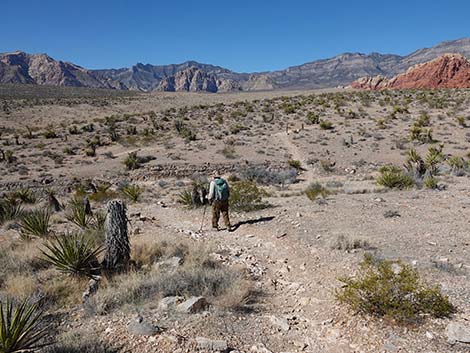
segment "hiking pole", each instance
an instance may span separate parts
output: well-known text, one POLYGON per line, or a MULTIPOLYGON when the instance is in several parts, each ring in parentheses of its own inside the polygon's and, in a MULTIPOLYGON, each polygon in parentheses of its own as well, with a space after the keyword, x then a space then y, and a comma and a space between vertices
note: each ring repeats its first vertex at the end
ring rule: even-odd
POLYGON ((204 224, 205 216, 207 207, 207 203, 205 206, 204 204, 203 214, 201 224, 201 226, 199 230, 199 233, 202 233, 203 228, 204 224))

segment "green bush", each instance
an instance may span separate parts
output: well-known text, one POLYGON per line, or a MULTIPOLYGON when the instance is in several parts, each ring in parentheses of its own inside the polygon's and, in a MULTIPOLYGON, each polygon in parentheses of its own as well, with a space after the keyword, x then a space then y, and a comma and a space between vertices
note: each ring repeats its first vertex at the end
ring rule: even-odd
POLYGON ((385 166, 379 169, 380 174, 376 180, 377 184, 385 187, 392 188, 403 189, 412 187, 415 184, 413 178, 406 174, 405 174, 403 170, 395 166, 385 166))
POLYGON ((326 130, 332 130, 334 128, 333 124, 329 121, 325 120, 321 120, 319 125, 321 129, 326 130))
POLYGON ((42 313, 35 304, 31 305, 26 300, 16 306, 8 300, 4 303, 0 301, 0 352, 5 353, 33 352, 49 344, 44 341, 50 327, 41 325, 42 313))
POLYGON ((321 198, 326 198, 330 193, 330 191, 328 190, 320 184, 318 183, 311 183, 305 191, 305 195, 312 201, 313 201, 319 196, 323 197, 321 198))
POLYGON ((235 182, 231 185, 230 194, 230 205, 232 209, 239 211, 243 211, 247 212, 262 209, 269 207, 269 204, 262 199, 267 196, 268 196, 267 192, 260 188, 258 186, 255 182, 244 180, 235 182))
POLYGON ((58 270, 66 274, 77 276, 90 276, 96 273, 99 268, 97 257, 102 251, 102 247, 96 246, 94 240, 83 234, 75 233, 58 236, 53 236, 52 239, 44 244, 46 250, 42 250, 45 261, 51 264, 58 270))
POLYGON ((300 170, 302 169, 301 162, 299 160, 295 160, 291 159, 292 160, 288 160, 288 162, 289 166, 296 169, 296 170, 300 170))
POLYGON ((417 271, 410 266, 398 261, 382 260, 375 262, 371 255, 366 255, 360 265, 359 272, 356 277, 345 277, 338 279, 343 283, 343 287, 335 292, 336 299, 341 303, 349 305, 356 312, 390 318, 400 323, 415 322, 427 315, 438 318, 446 317, 455 312, 455 308, 447 297, 443 295, 438 287, 429 286, 421 280, 417 271))

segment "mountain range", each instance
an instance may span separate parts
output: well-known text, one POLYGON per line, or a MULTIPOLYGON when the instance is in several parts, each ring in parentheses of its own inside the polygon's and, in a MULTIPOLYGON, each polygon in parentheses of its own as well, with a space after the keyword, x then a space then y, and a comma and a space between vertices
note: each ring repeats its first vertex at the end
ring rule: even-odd
POLYGON ((448 53, 457 53, 470 58, 470 37, 457 40, 443 42, 433 47, 420 49, 406 56, 374 53, 369 54, 355 53, 345 53, 328 59, 318 60, 276 71, 252 73, 238 73, 222 67, 190 61, 179 64, 165 65, 137 64, 129 68, 90 70, 72 63, 55 60, 46 54, 28 54, 21 51, 0 54, 0 83, 30 84, 118 89, 125 90, 156 91, 224 92, 241 90, 245 91, 285 89, 311 89, 344 86, 364 76, 376 76, 391 77, 404 72, 413 66, 427 62, 448 53))

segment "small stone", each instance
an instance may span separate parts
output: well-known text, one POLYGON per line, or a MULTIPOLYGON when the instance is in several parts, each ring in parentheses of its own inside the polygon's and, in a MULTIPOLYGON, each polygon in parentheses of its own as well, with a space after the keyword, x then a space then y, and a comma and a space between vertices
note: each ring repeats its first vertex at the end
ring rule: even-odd
POLYGON ((159 332, 160 332, 160 328, 146 321, 139 315, 127 326, 127 329, 130 334, 144 336, 151 336, 159 332))
POLYGON ((434 337, 434 335, 430 332, 428 331, 427 330, 425 334, 428 339, 432 340, 434 337))
POLYGON ((202 337, 198 337, 196 338, 197 348, 201 350, 214 351, 226 351, 228 348, 227 342, 223 340, 212 340, 202 337))
POLYGON ((288 331, 290 328, 290 326, 286 318, 278 318, 274 316, 271 316, 270 319, 271 323, 277 328, 282 331, 288 331))
POLYGON ((178 311, 186 313, 196 313, 202 311, 209 305, 204 297, 200 296, 201 297, 193 297, 178 305, 177 308, 178 311))

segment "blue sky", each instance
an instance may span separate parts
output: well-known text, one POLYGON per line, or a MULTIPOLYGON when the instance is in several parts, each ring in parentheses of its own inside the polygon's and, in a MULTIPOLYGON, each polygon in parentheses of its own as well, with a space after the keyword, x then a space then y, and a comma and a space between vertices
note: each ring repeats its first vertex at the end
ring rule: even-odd
POLYGON ((373 52, 407 54, 419 48, 432 46, 442 41, 470 36, 469 16, 470 12, 470 0, 397 0, 393 1, 351 0, 331 1, 299 0, 271 1, 243 0, 193 1, 171 0, 128 0, 1 0, 0 52, 19 50, 33 53, 44 52, 57 59, 73 62, 88 68, 112 68, 127 67, 139 62, 155 64, 177 63, 192 60, 219 65, 239 72, 248 72, 280 69, 318 59, 330 57, 345 52, 373 52))

